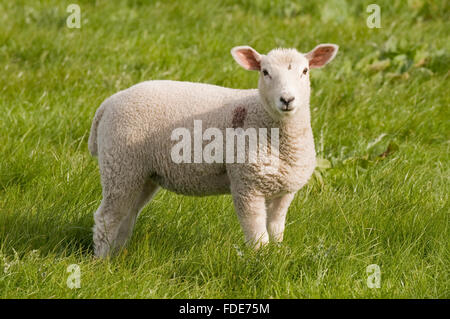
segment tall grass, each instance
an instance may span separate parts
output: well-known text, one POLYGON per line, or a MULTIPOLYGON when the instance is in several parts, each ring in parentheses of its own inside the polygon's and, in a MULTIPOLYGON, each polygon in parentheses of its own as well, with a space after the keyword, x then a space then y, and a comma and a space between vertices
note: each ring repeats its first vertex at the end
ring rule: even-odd
POLYGON ((374 1, 221 1, 77 1, 81 9, 81 29, 69 29, 66 25, 68 1, 0 1, 0 155, 0 298, 85 298, 100 297, 123 298, 247 298, 449 298, 449 292, 449 93, 449 7, 447 1, 376 1, 381 9, 381 29, 368 29, 366 6, 374 1), (107 96, 141 81, 155 79, 198 81, 238 88, 256 87, 256 74, 238 68, 228 52, 233 46, 247 44, 264 53, 277 46, 295 47, 304 53, 323 41, 340 45, 338 57, 326 68, 312 72, 312 118, 317 150, 322 162, 308 185, 297 194, 288 214, 285 241, 281 246, 270 246, 255 254, 243 246, 243 237, 229 196, 198 198, 184 197, 162 190, 140 216, 131 241, 123 253, 110 260, 96 260, 92 253, 92 215, 102 199, 96 160, 87 152, 87 139, 92 118, 97 107, 107 96), (381 269, 381 289, 368 289, 366 267, 376 263, 381 269), (81 289, 69 289, 67 283, 69 264, 79 264, 81 271, 81 289))

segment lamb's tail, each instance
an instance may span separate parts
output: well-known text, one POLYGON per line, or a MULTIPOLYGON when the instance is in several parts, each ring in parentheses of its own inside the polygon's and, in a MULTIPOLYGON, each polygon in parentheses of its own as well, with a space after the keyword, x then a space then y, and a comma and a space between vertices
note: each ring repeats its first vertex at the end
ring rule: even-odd
POLYGON ((88 142, 88 148, 92 156, 96 156, 98 155, 97 134, 98 126, 104 112, 104 105, 101 105, 96 112, 92 123, 90 134, 88 142))

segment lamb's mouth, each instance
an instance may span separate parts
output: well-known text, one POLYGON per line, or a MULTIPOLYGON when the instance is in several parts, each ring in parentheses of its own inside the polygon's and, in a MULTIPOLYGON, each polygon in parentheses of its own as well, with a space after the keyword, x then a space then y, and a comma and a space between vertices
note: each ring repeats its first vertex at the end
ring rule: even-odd
POLYGON ((292 112, 295 108, 293 106, 283 105, 280 109, 281 111, 285 113, 292 112))

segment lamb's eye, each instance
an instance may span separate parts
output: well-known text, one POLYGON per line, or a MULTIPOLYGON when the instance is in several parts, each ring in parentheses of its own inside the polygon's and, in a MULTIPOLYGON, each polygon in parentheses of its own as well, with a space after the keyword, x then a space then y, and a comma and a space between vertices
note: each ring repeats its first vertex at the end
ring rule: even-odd
POLYGON ((265 69, 263 69, 263 74, 264 76, 268 76, 269 74, 267 70, 265 69))
POLYGON ((302 73, 305 75, 308 71, 308 68, 304 68, 302 73))

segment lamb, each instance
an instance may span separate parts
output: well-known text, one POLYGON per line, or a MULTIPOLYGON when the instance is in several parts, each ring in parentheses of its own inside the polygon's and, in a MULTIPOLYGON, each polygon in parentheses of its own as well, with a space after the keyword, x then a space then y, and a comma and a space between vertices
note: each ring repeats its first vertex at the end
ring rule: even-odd
POLYGON ((270 241, 279 242, 283 241, 286 213, 296 192, 305 185, 312 174, 316 165, 314 141, 310 121, 310 89, 309 70, 315 68, 320 68, 332 60, 338 51, 338 46, 334 44, 321 44, 305 55, 294 49, 274 49, 264 56, 249 46, 239 46, 232 49, 231 53, 236 62, 245 69, 259 72, 258 89, 241 90, 200 83, 155 80, 143 82, 115 94, 105 100, 96 112, 92 125, 88 145, 91 154, 98 157, 103 199, 94 216, 95 225, 93 230, 94 252, 96 256, 105 257, 116 252, 125 245, 132 231, 139 212, 148 203, 161 187, 183 195, 202 196, 231 193, 237 215, 247 243, 257 249, 270 241), (217 160, 205 162, 193 155, 198 146, 184 148, 183 154, 195 159, 193 163, 173 161, 175 133, 177 129, 183 128, 184 132, 193 133, 194 127, 200 120, 203 128, 224 132, 229 128, 241 129, 241 133, 253 129, 265 128, 268 133, 275 129, 278 135, 278 149, 274 151, 272 140, 257 145, 260 150, 270 147, 271 152, 260 152, 266 156, 264 161, 248 161, 248 151, 244 163, 217 160))

